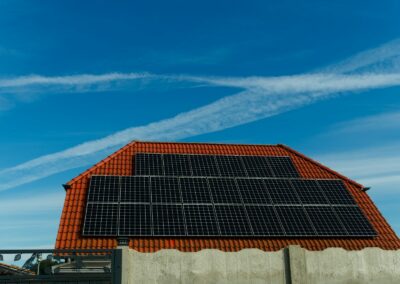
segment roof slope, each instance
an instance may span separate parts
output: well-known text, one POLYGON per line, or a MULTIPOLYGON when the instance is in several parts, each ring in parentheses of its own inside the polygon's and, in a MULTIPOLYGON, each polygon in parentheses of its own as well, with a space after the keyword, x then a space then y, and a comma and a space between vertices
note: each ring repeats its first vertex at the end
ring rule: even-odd
POLYGON ((143 237, 130 239, 129 246, 134 249, 141 252, 152 252, 166 248, 172 248, 184 251, 196 251, 207 248, 218 249, 225 251, 236 251, 246 248, 256 248, 267 251, 275 251, 292 244, 297 244, 309 250, 322 250, 329 247, 340 247, 350 250, 357 250, 367 247, 379 247, 383 249, 400 249, 400 241, 392 229, 367 194, 361 190, 361 185, 283 145, 254 145, 191 143, 144 142, 134 141, 119 150, 72 180, 68 183, 70 187, 67 191, 56 242, 56 249, 83 248, 114 248, 118 245, 116 238, 91 237, 82 237, 81 233, 85 209, 87 192, 91 175, 132 175, 133 171, 132 157, 137 152, 160 153, 176 153, 199 154, 234 155, 290 156, 300 174, 304 178, 342 179, 348 189, 377 232, 377 237, 373 238, 305 238, 301 239, 289 238, 189 238, 185 237, 177 238, 143 237))

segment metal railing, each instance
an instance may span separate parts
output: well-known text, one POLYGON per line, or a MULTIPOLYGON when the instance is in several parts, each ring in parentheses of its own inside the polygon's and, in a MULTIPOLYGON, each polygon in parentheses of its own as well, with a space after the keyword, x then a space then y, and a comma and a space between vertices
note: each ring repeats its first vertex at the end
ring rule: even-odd
POLYGON ((118 249, 65 249, 61 250, 43 249, 10 249, 6 250, 0 250, 0 283, 55 283, 59 282, 68 283, 121 283, 122 250, 118 249))

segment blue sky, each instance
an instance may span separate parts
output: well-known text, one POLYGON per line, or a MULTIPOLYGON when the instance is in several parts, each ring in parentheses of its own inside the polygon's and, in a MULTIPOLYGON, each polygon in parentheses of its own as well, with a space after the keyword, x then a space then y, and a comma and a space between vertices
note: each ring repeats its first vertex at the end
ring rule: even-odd
POLYGON ((261 1, 202 1, 196 4, 188 1, 117 1, 39 1, 0 1, 0 244, 2 248, 23 247, 50 247, 54 244, 65 193, 61 185, 132 139, 240 143, 285 144, 372 188, 369 193, 396 232, 400 232, 399 204, 400 200, 400 26, 398 1, 302 1, 280 1, 276 3, 261 1))

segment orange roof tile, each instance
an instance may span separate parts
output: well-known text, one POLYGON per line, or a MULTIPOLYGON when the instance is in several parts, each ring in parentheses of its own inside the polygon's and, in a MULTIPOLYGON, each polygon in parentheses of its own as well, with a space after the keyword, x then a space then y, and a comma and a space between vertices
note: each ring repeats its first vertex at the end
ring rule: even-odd
POLYGON ((304 178, 342 179, 350 192, 377 232, 377 236, 371 239, 365 238, 328 238, 324 239, 318 238, 297 239, 283 238, 191 238, 184 237, 180 238, 165 238, 145 237, 130 239, 129 247, 141 252, 153 252, 166 248, 173 248, 183 251, 196 251, 206 248, 212 248, 227 251, 236 251, 246 248, 256 248, 266 251, 276 251, 290 244, 297 244, 309 250, 322 250, 329 247, 340 247, 350 250, 357 250, 367 247, 379 247, 383 249, 400 249, 400 241, 393 230, 381 214, 366 192, 361 191, 363 186, 330 169, 284 145, 250 145, 228 144, 194 143, 144 142, 134 141, 119 150, 98 163, 67 183, 70 187, 67 191, 55 247, 59 249, 88 248, 114 248, 118 245, 116 238, 91 237, 83 237, 81 233, 89 181, 91 175, 132 175, 133 171, 132 156, 138 152, 161 153, 213 154, 228 155, 254 155, 277 156, 290 156, 300 174, 304 178))

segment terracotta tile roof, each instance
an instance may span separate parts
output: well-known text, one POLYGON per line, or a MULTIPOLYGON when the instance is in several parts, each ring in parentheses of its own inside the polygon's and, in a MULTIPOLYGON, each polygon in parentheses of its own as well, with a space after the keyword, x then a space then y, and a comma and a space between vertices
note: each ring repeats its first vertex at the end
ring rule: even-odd
POLYGON ((4 263, 0 263, 0 275, 34 275, 35 273, 30 270, 22 268, 18 266, 8 264, 4 263))
POLYGON ((361 185, 283 145, 246 145, 195 143, 181 143, 147 142, 134 141, 103 160, 69 182, 70 187, 67 191, 55 247, 59 249, 99 248, 115 248, 117 244, 116 238, 88 237, 82 237, 81 232, 89 180, 92 175, 132 175, 133 171, 132 158, 134 154, 139 152, 162 153, 172 153, 246 155, 290 156, 302 177, 309 178, 342 179, 360 207, 374 227, 378 236, 374 238, 309 238, 305 239, 273 238, 167 238, 146 237, 131 239, 129 243, 130 247, 141 252, 152 252, 166 248, 172 248, 184 251, 196 251, 207 248, 218 249, 225 251, 236 251, 246 248, 256 248, 267 251, 275 251, 291 244, 297 244, 309 250, 322 250, 329 247, 340 247, 350 250, 357 250, 367 247, 379 247, 383 249, 400 249, 400 240, 369 197, 362 189, 361 185))

